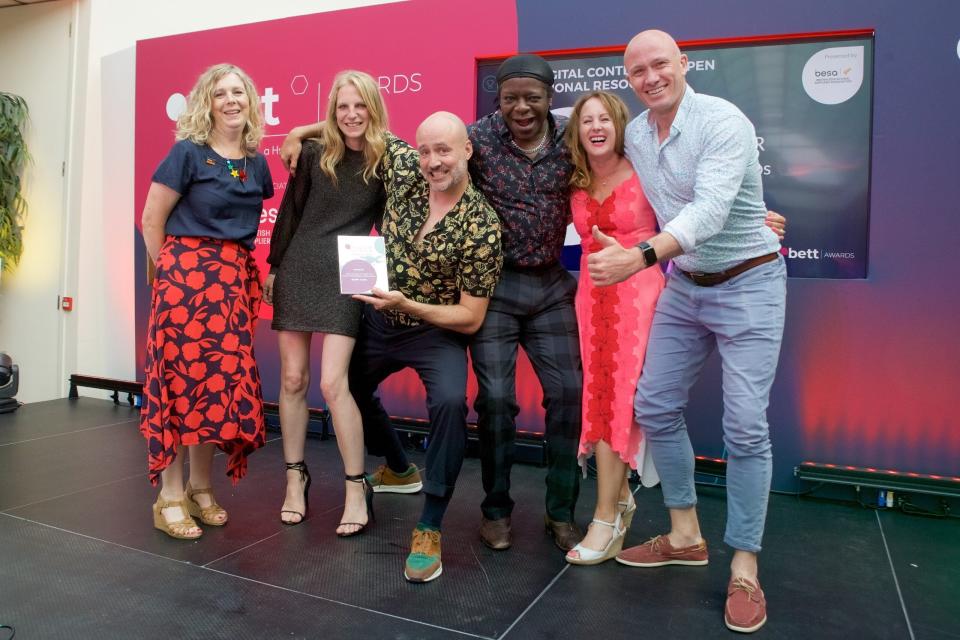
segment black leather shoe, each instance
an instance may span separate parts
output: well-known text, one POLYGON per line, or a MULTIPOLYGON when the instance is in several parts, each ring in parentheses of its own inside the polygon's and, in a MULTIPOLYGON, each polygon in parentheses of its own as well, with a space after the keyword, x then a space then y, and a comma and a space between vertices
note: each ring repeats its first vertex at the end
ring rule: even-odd
POLYGON ((574 522, 564 522, 551 520, 548 515, 544 519, 546 532, 551 535, 556 546, 563 551, 567 552, 583 539, 584 535, 574 522))
POLYGON ((504 550, 509 549, 512 543, 511 524, 510 516, 494 520, 490 520, 482 516, 481 524, 479 530, 481 539, 486 546, 494 550, 504 550))

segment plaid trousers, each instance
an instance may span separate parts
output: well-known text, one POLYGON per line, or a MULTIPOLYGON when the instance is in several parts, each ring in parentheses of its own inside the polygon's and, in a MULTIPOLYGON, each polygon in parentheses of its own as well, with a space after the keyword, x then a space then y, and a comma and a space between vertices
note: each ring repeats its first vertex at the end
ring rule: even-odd
POLYGON ((471 342, 471 357, 479 388, 474 407, 477 412, 483 485, 486 495, 481 507, 486 519, 499 519, 510 515, 514 505, 509 493, 511 467, 514 459, 515 419, 519 412, 516 396, 516 362, 518 345, 523 347, 543 388, 545 416, 545 434, 548 469, 546 479, 546 513, 553 520, 571 523, 579 489, 580 472, 577 457, 581 426, 582 371, 574 303, 576 280, 560 264, 534 269, 504 268, 491 300, 483 325, 471 342))

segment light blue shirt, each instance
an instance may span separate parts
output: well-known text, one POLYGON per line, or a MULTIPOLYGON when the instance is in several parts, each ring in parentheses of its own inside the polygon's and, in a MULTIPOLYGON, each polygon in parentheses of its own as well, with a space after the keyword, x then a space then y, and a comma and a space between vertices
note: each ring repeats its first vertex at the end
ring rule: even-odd
POLYGON ((756 135, 753 125, 736 106, 720 98, 698 94, 688 84, 668 137, 660 144, 656 124, 646 110, 628 124, 625 133, 626 151, 642 183, 644 191, 655 211, 661 230, 676 238, 684 253, 672 260, 681 270, 697 272, 719 272, 751 258, 779 251, 779 242, 776 236, 764 223, 767 209, 764 202, 756 135))

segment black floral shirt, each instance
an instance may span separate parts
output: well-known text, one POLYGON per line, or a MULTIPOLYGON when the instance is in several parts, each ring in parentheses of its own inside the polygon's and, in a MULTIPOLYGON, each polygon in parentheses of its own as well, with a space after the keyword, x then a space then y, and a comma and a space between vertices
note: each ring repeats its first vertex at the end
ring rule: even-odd
POLYGON ((470 163, 470 172, 475 185, 486 197, 501 219, 503 230, 502 243, 505 263, 509 266, 524 267, 546 266, 558 262, 563 247, 567 226, 570 221, 569 188, 572 166, 563 137, 568 118, 548 115, 552 136, 540 153, 532 160, 511 145, 511 134, 498 110, 470 125, 469 131, 474 150, 470 163))
MULTIPOLYGON (((490 297, 497 283, 502 263, 499 220, 493 209, 480 192, 470 183, 459 201, 420 242, 415 238, 429 216, 429 185, 420 173, 418 152, 400 139, 390 135, 382 166, 382 174, 387 196, 381 232, 385 239, 390 288, 401 291, 407 298, 426 304, 458 304, 461 292, 478 297, 490 297)), ((386 311, 385 315, 396 324, 414 326, 423 323, 421 319, 396 311, 386 311)))

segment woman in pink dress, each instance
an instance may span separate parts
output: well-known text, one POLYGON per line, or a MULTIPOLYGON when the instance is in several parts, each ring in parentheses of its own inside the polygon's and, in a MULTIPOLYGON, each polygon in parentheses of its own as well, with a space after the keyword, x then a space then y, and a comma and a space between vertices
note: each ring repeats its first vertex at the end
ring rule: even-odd
MULTIPOLYGON (((599 564, 618 555, 637 506, 628 484, 627 467, 638 471, 648 487, 657 483, 655 470, 642 445, 642 433, 633 416, 633 401, 643 362, 656 303, 665 283, 661 269, 645 269, 619 284, 596 288, 586 273, 587 256, 601 248, 591 233, 594 227, 629 248, 657 233, 655 214, 628 159, 624 156, 624 133, 628 117, 627 107, 618 96, 603 91, 582 95, 573 108, 564 138, 575 169, 571 180, 571 206, 574 225, 582 239, 581 277, 578 286, 576 303, 583 370, 583 425, 578 455, 583 467, 591 454, 596 457, 598 483, 595 513, 585 538, 566 554, 568 563, 584 565, 599 564)), ((782 240, 786 222, 778 213, 768 212, 766 223, 782 240)))
POLYGON ((601 248, 590 232, 594 226, 626 247, 633 246, 656 234, 656 219, 630 163, 624 155, 624 131, 627 120, 627 107, 619 97, 603 91, 582 96, 573 107, 565 136, 574 166, 571 197, 572 220, 582 239, 581 277, 577 288, 576 303, 583 368, 583 425, 578 455, 582 466, 592 454, 597 458, 598 494, 594 517, 585 537, 565 558, 572 564, 597 564, 615 556, 622 546, 623 536, 636 508, 627 480, 628 467, 637 470, 642 434, 633 419, 633 400, 642 365, 656 302, 665 283, 661 269, 646 269, 618 285, 596 288, 585 275, 587 256, 601 248))

